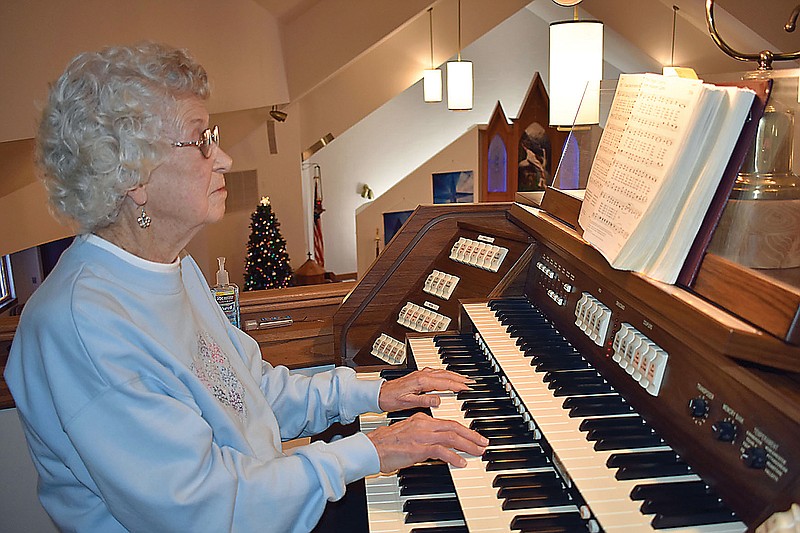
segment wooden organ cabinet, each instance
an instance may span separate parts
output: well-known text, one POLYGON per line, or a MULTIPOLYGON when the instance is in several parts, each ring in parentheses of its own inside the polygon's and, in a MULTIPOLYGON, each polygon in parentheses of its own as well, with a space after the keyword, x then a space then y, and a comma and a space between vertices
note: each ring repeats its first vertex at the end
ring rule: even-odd
MULTIPOLYGON (((419 481, 423 467, 366 480, 367 509, 364 528, 373 531, 674 531, 747 531, 800 498, 800 349, 683 288, 656 283, 634 273, 614 270, 566 224, 533 207, 508 203, 419 207, 333 316, 336 361, 367 373, 383 369, 388 379, 416 366, 444 366, 476 376, 476 390, 470 395, 446 395, 432 416, 455 419, 487 433, 491 442, 487 456, 472 459, 464 470, 428 464, 426 472, 443 484, 435 489, 419 481)), ((380 416, 365 415, 360 422, 364 432, 382 422, 380 416)), ((729 291, 748 290, 734 281, 727 282, 729 291)))

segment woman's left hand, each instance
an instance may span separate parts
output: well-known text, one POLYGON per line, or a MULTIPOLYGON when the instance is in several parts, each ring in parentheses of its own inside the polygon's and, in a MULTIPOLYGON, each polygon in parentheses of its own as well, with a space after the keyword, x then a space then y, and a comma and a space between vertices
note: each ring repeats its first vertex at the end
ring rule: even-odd
POLYGON ((469 383, 473 383, 469 377, 450 371, 441 369, 436 370, 427 367, 400 378, 385 382, 381 387, 379 395, 379 407, 388 412, 417 407, 436 407, 441 403, 438 395, 425 393, 432 391, 451 391, 456 392, 469 390, 469 383))

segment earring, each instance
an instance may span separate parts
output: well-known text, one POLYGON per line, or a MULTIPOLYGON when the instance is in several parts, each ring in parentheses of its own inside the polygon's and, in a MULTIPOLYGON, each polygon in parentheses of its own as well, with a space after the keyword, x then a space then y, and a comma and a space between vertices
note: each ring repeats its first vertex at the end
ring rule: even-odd
POLYGON ((145 229, 149 227, 151 223, 151 218, 146 213, 144 206, 142 208, 141 215, 137 218, 137 222, 141 229, 145 229))

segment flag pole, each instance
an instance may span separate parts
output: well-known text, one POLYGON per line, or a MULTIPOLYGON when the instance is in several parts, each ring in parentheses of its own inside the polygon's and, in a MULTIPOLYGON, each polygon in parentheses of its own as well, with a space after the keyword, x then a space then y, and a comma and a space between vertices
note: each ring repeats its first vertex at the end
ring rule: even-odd
POLYGON ((323 197, 321 171, 320 166, 315 164, 313 179, 314 185, 313 222, 313 248, 315 261, 324 269, 324 246, 321 221, 321 215, 325 210, 322 205, 323 197))

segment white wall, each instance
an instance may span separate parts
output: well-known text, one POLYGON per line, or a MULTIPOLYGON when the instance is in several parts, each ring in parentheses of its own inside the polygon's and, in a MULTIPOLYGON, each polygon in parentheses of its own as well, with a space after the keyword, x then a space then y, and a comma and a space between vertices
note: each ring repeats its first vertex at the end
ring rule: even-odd
MULTIPOLYGON (((366 117, 312 157, 308 162, 320 165, 324 183, 326 211, 323 215, 323 234, 326 242, 325 269, 339 273, 357 271, 355 210, 367 201, 359 196, 361 184, 367 183, 377 196, 384 193, 419 166, 475 125, 487 123, 497 102, 501 101, 505 111, 511 117, 516 117, 534 73, 538 71, 547 86, 547 74, 549 21, 566 16, 564 10, 550 11, 551 0, 536 0, 463 50, 462 59, 474 61, 475 101, 472 111, 447 111, 446 102, 426 105, 422 99, 421 83, 417 83, 366 117)), ((606 60, 615 74, 619 71, 630 72, 660 69, 659 64, 635 50, 617 35, 606 32, 606 60)))

